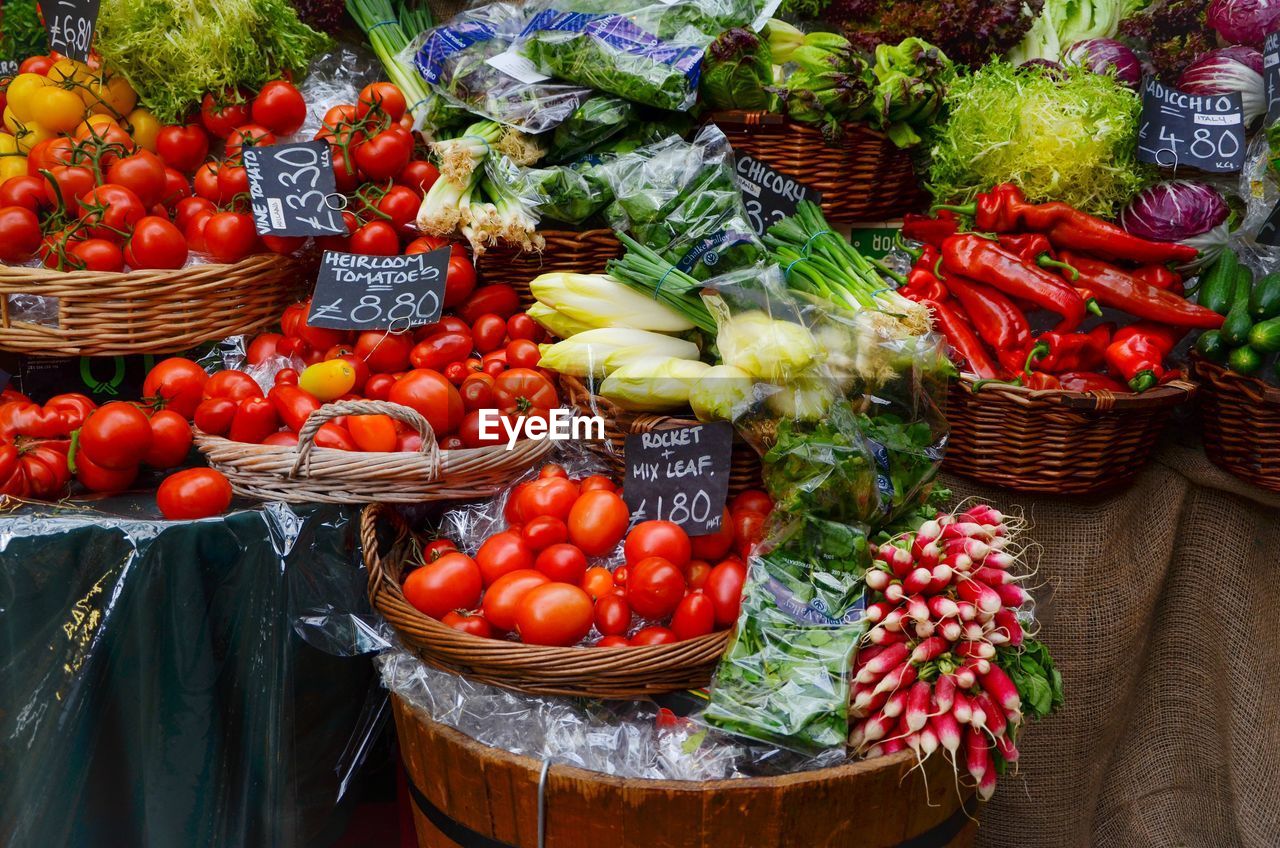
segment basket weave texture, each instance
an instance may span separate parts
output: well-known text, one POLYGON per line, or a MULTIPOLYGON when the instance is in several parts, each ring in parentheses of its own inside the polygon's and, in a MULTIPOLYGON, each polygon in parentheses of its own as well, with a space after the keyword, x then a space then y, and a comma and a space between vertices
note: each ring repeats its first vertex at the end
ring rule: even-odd
POLYGON ((311 415, 300 431, 297 447, 241 443, 196 431, 195 443, 210 465, 227 476, 235 492, 245 496, 296 503, 331 503, 358 504, 376 502, 413 503, 491 496, 551 451, 551 440, 522 440, 510 451, 504 445, 475 449, 440 451, 429 423, 413 409, 383 401, 344 401, 325 405, 311 415), (422 437, 422 448, 417 452, 368 453, 314 447, 314 436, 324 422, 344 415, 385 414, 411 425, 422 437))
POLYGON ((524 306, 532 305, 534 299, 529 289, 529 282, 540 274, 556 272, 589 274, 605 272, 608 261, 622 255, 622 245, 611 229, 594 229, 581 231, 540 230, 546 244, 541 252, 522 251, 508 246, 491 247, 478 258, 477 265, 483 284, 508 284, 516 289, 524 306))
POLYGON ((1205 451, 1212 462, 1232 474, 1266 490, 1280 493, 1280 390, 1257 379, 1230 371, 1217 365, 1196 357, 1193 361, 1193 373, 1201 385, 1199 413, 1205 451))
POLYGON ((277 321, 284 308, 299 298, 309 281, 302 261, 274 254, 253 255, 233 264, 196 265, 174 270, 143 270, 115 273, 57 270, 0 265, 0 350, 37 355, 98 356, 181 351, 233 335, 258 331, 277 321), (57 327, 18 320, 14 314, 8 296, 20 294, 57 298, 57 327))
MULTIPOLYGON (((592 393, 585 382, 575 377, 561 375, 560 382, 565 402, 575 408, 580 415, 600 415, 605 423, 606 442, 595 441, 588 444, 589 448, 607 463, 616 476, 626 475, 625 442, 627 435, 693 426, 703 423, 690 416, 684 417, 634 412, 623 409, 605 398, 592 393)), ((735 435, 730 462, 729 493, 732 497, 745 489, 762 488, 760 455, 739 436, 735 435)))
POLYGON ((970 377, 963 377, 949 386, 946 415, 951 430, 943 467, 948 471, 978 481, 1019 491, 1064 495, 1079 495, 1119 488, 1129 483, 1146 463, 1173 409, 1193 396, 1195 384, 1176 380, 1140 394, 1035 390, 1003 384, 986 384, 979 391, 970 377))
POLYGON ((916 177, 910 154, 897 147, 885 136, 862 124, 845 124, 838 139, 830 144, 818 129, 791 121, 780 115, 755 111, 721 111, 711 115, 710 120, 721 128, 735 151, 752 157, 822 193, 821 207, 827 220, 833 223, 881 222, 926 208, 930 200, 916 177))
POLYGON ((731 631, 723 631, 672 644, 609 649, 572 647, 548 647, 474 636, 454 629, 422 613, 408 603, 401 588, 401 576, 408 565, 421 563, 421 542, 392 506, 372 504, 362 512, 360 532, 365 564, 369 574, 369 595, 372 604, 394 628, 403 644, 426 664, 465 675, 478 681, 533 694, 610 699, 627 699, 708 686, 715 666, 726 648, 731 631), (390 538, 388 546, 380 548, 380 540, 390 538))

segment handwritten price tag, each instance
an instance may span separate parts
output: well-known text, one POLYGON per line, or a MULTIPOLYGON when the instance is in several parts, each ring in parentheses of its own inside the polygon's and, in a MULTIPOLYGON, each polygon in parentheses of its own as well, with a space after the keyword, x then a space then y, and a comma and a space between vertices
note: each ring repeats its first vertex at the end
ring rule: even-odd
POLYGON ((250 199, 257 232, 261 235, 301 236, 346 235, 346 228, 340 210, 345 203, 337 193, 330 148, 327 142, 319 141, 244 148, 242 154, 250 186, 250 199))
POLYGON ((323 256, 307 322, 314 326, 348 330, 403 330, 437 321, 440 316, 451 248, 446 246, 428 253, 402 256, 372 256, 326 251, 323 256))
POLYGON ((1142 107, 1137 154, 1138 160, 1171 168, 1192 167, 1209 173, 1235 173, 1243 168, 1245 153, 1245 133, 1241 95, 1237 93, 1214 95, 1195 95, 1165 86, 1148 77, 1142 85, 1142 107))
POLYGON ((734 430, 731 424, 720 422, 689 427, 634 434, 626 437, 625 450, 627 469, 623 495, 635 523, 648 520, 668 520, 680 525, 691 537, 718 532, 721 527, 728 490, 730 463, 734 430))
POLYGON ((758 236, 763 236, 769 227, 794 214, 798 203, 803 200, 821 203, 822 193, 804 185, 793 178, 777 171, 765 163, 749 155, 738 154, 735 167, 750 222, 758 236))
POLYGON ((87 61, 99 11, 99 0, 47 0, 41 4, 44 15, 51 50, 80 61, 87 61))

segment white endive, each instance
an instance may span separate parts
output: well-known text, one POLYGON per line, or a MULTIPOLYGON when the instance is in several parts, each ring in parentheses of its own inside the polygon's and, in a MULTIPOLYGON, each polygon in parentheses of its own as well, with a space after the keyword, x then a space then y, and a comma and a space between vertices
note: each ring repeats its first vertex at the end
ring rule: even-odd
POLYGON ((735 315, 721 322, 718 328, 717 345, 723 362, 741 369, 756 378, 772 382, 784 382, 794 379, 805 372, 820 354, 820 347, 811 332, 802 325, 787 321, 774 319, 758 309, 735 315))
POLYGON ((632 411, 659 412, 675 410, 687 406, 693 385, 711 367, 703 362, 672 357, 646 357, 627 364, 615 370, 602 382, 599 391, 602 396, 624 408, 632 411))
POLYGON ((832 392, 823 381, 812 378, 806 378, 787 385, 779 386, 768 397, 766 403, 770 410, 780 418, 788 418, 800 421, 816 421, 826 417, 835 398, 832 392))
POLYGON ((619 327, 663 332, 678 333, 693 329, 695 325, 683 315, 655 298, 644 295, 606 275, 557 272, 541 275, 530 282, 530 289, 537 300, 576 321, 595 327, 619 327))
POLYGON ((640 359, 652 357, 667 357, 691 360, 698 359, 698 347, 691 342, 655 332, 622 328, 602 328, 577 333, 569 338, 554 344, 540 346, 542 357, 538 365, 574 377, 605 376, 618 366, 640 359), (617 357, 612 355, 624 350, 628 352, 617 357))
POLYGON ((595 328, 591 325, 577 321, 542 303, 534 303, 525 311, 531 318, 550 333, 560 339, 565 339, 582 332, 595 328))
POLYGON ((699 421, 733 420, 738 411, 750 405, 754 399, 755 379, 745 371, 730 365, 717 365, 708 369, 693 385, 689 398, 689 403, 699 421))

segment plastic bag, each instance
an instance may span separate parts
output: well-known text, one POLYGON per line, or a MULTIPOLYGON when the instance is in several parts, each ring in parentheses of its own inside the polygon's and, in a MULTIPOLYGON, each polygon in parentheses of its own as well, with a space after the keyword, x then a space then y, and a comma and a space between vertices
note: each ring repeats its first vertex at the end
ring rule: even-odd
POLYGON ((562 165, 537 168, 523 168, 514 164, 506 156, 496 160, 491 156, 487 165, 489 180, 507 186, 511 192, 527 200, 528 205, 541 217, 573 225, 581 224, 602 210, 614 198, 609 185, 600 176, 601 163, 606 160, 598 157, 580 160, 571 165, 562 165))
POLYGON ((749 221, 735 172, 732 149, 720 128, 710 125, 703 128, 691 143, 675 135, 618 157, 600 172, 617 198, 605 211, 613 228, 625 231, 681 270, 700 280, 763 263, 766 252, 749 221))
POLYGON ((631 126, 634 109, 628 101, 605 95, 598 95, 588 99, 550 134, 545 160, 548 164, 562 164, 572 162, 604 142, 616 136, 631 126))
POLYGON ((543 73, 643 104, 670 110, 687 110, 695 104, 705 47, 724 29, 751 24, 759 12, 754 0, 677 0, 671 3, 618 0, 569 0, 538 12, 527 26, 518 49, 543 73))
POLYGON ((540 133, 554 128, 571 116, 593 93, 587 88, 555 82, 533 68, 512 46, 530 20, 531 11, 515 3, 494 3, 461 12, 447 23, 427 31, 415 56, 415 66, 434 91, 455 105, 486 118, 532 133, 540 133))

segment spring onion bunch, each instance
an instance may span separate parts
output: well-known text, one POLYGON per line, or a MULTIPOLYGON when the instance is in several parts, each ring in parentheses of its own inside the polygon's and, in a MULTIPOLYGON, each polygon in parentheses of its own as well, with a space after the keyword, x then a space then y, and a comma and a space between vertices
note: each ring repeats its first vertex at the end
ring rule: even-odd
POLYGON ((715 333, 717 325, 699 296, 703 283, 673 266, 658 254, 622 232, 616 234, 627 249, 623 257, 608 262, 608 272, 611 277, 638 291, 648 294, 672 307, 686 317, 698 328, 709 333, 715 333))
POLYGON ((469 178, 491 154, 505 155, 516 165, 529 165, 538 161, 543 155, 543 150, 531 137, 491 120, 480 120, 466 127, 457 137, 432 142, 441 175, 461 184, 469 178))
POLYGON ((418 34, 432 25, 430 12, 404 0, 394 4, 389 0, 346 0, 347 10, 366 35, 374 51, 382 63, 390 81, 396 84, 404 94, 416 124, 420 126, 431 111, 433 101, 437 98, 414 68, 405 65, 397 57, 418 34))

